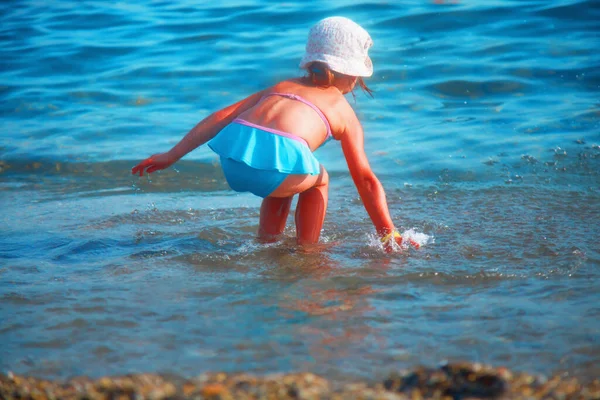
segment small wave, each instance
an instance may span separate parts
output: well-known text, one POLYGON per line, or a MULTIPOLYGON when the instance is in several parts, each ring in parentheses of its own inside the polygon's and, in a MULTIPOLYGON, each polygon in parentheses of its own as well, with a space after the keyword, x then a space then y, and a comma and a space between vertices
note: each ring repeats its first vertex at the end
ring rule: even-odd
POLYGON ((447 8, 443 7, 429 8, 433 11, 419 12, 409 15, 385 19, 377 24, 378 27, 395 28, 399 27, 413 29, 429 33, 438 33, 441 31, 454 31, 497 22, 499 20, 511 20, 514 12, 510 7, 493 7, 473 9, 467 9, 459 5, 460 6, 447 8))
POLYGON ((586 0, 584 1, 575 1, 570 4, 564 5, 555 5, 550 3, 536 10, 534 14, 546 17, 569 20, 590 21, 596 24, 600 17, 600 4, 594 0, 586 0))
POLYGON ((528 89, 528 85, 514 80, 504 81, 485 81, 481 82, 460 80, 453 80, 437 83, 429 87, 444 96, 474 99, 499 95, 517 93, 522 93, 528 89))
POLYGON ((110 29, 116 26, 122 26, 124 25, 131 26, 139 23, 134 20, 129 17, 131 16, 124 13, 112 13, 104 11, 86 12, 63 12, 59 13, 53 13, 47 14, 46 27, 54 30, 71 32, 80 30, 81 31, 105 29, 110 29))
POLYGON ((174 45, 191 44, 209 42, 214 42, 228 38, 228 35, 224 33, 204 33, 206 34, 182 35, 175 38, 170 39, 164 42, 164 44, 169 45, 174 45))

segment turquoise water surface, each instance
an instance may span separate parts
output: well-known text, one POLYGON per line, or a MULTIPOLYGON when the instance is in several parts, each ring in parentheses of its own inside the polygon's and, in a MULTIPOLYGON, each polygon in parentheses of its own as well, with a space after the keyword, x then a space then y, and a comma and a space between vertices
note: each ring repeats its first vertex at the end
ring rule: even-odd
POLYGON ((600 67, 600 2, 593 0, 397 1, 159 1, 137 2, 63 1, 49 2, 19 0, 0 2, 0 224, 0 370, 51 378, 165 371, 190 377, 206 370, 266 372, 311 371, 335 379, 374 378, 400 368, 460 360, 488 363, 543 374, 562 373, 588 378, 600 375, 600 67), (131 167, 148 155, 169 149, 192 127, 209 113, 284 79, 302 75, 298 67, 309 26, 331 14, 351 17, 372 33, 375 73, 367 82, 376 96, 348 96, 364 127, 370 164, 384 185, 395 223, 424 246, 386 255, 377 244, 371 224, 349 176, 339 144, 332 141, 317 154, 331 175, 330 202, 319 249, 309 252, 295 246, 292 216, 283 239, 271 245, 256 241, 260 198, 228 190, 214 154, 203 146, 170 169, 142 178, 129 175, 131 167))

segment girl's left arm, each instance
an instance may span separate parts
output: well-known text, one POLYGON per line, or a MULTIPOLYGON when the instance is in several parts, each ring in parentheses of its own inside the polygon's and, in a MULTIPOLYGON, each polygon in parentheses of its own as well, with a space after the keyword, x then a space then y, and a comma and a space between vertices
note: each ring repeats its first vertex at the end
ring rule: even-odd
POLYGON ((144 171, 151 173, 158 170, 167 168, 191 151, 212 139, 220 131, 242 113, 257 104, 262 97, 264 91, 260 91, 240 101, 210 115, 201 121, 184 136, 172 149, 167 152, 153 155, 132 168, 132 174, 138 174, 142 176, 144 171))

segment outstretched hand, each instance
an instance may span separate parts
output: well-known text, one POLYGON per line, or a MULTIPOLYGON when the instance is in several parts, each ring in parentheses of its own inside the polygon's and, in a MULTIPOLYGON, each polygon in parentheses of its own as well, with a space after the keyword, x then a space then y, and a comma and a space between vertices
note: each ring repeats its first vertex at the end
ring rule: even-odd
MULTIPOLYGON (((409 245, 413 246, 415 249, 419 249, 420 248, 420 244, 414 240, 410 238, 407 240, 409 245)), ((396 239, 396 243, 400 246, 403 242, 403 238, 401 237, 398 239, 396 239)))
POLYGON ((173 164, 177 160, 173 160, 167 153, 159 153, 152 156, 144 160, 134 167, 132 169, 132 174, 139 174, 139 176, 143 176, 144 171, 149 174, 158 170, 166 169, 173 164))
MULTIPOLYGON (((392 241, 394 241, 398 246, 402 246, 403 239, 399 232, 394 231, 386 235, 381 239, 385 252, 389 253, 393 251, 393 246, 392 241)), ((420 244, 412 239, 408 238, 408 243, 416 249, 420 249, 420 244)))

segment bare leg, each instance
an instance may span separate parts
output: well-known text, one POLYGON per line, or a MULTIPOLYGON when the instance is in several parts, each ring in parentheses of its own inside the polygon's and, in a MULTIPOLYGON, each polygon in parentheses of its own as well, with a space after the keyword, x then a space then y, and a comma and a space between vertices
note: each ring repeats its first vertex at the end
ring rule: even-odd
POLYGON ((312 188, 300 194, 296 210, 295 217, 298 244, 311 244, 318 243, 326 212, 328 201, 328 188, 329 178, 325 169, 322 167, 320 178, 312 188))
MULTIPOLYGON (((327 172, 322 165, 321 170, 319 175, 289 175, 284 181, 268 198, 274 197, 281 198, 290 198, 295 194, 300 193, 298 204, 296 210, 295 218, 297 233, 297 240, 299 244, 312 244, 318 242, 325 216, 328 199, 328 189, 329 177, 327 172)), ((261 227, 262 226, 262 206, 261 208, 261 227)))
POLYGON ((259 236, 260 239, 268 241, 273 241, 277 235, 281 234, 285 228, 286 222, 289 212, 293 196, 285 197, 269 197, 264 198, 264 199, 261 205, 260 215, 259 236))

